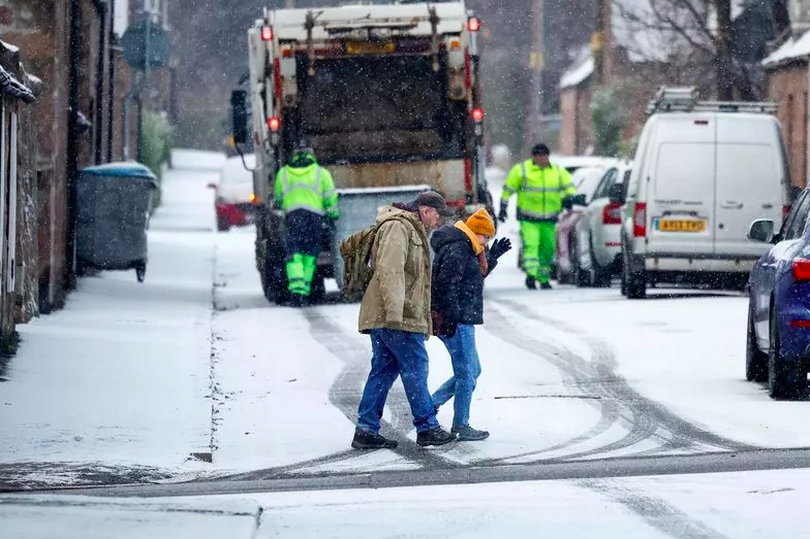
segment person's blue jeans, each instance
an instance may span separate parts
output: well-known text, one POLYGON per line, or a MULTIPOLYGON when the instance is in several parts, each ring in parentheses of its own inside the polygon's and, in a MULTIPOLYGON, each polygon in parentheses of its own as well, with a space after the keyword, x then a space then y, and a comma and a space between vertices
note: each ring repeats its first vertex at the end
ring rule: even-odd
POLYGON ((371 371, 365 386, 359 408, 357 426, 363 430, 377 434, 380 430, 380 423, 388 394, 397 377, 401 376, 406 395, 409 401, 416 429, 419 433, 439 428, 434 405, 427 385, 428 371, 428 356, 425 344, 425 335, 416 333, 386 329, 375 329, 370 332, 373 353, 371 371))
POLYGON ((460 428, 469 425, 470 410, 472 395, 481 372, 481 367, 475 341, 475 328, 471 325, 458 325, 455 335, 451 338, 441 337, 451 357, 454 375, 435 392, 432 397, 434 403, 437 407, 444 404, 454 397, 454 413, 453 428, 460 428))

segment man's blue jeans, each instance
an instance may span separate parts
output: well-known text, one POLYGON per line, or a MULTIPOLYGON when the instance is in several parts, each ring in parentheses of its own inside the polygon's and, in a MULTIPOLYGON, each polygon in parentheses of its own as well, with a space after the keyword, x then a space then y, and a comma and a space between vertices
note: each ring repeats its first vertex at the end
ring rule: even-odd
POLYGON ((370 332, 373 353, 371 371, 367 380, 358 411, 359 416, 357 426, 363 430, 377 434, 380 430, 380 423, 388 394, 397 377, 401 376, 406 395, 410 404, 415 426, 418 433, 432 430, 439 427, 433 402, 427 385, 428 371, 428 357, 425 345, 425 335, 416 333, 386 329, 375 329, 370 332))
POLYGON ((436 406, 441 406, 454 397, 454 413, 453 428, 460 428, 469 425, 470 408, 473 392, 476 386, 477 380, 481 373, 481 367, 475 343, 475 328, 471 325, 459 325, 454 336, 449 338, 441 337, 451 357, 454 375, 433 394, 433 400, 436 406))

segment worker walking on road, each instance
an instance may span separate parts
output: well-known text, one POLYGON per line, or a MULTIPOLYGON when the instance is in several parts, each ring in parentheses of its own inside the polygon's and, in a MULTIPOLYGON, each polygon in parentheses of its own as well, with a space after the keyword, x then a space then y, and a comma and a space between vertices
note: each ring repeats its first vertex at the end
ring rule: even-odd
POLYGON ((288 292, 292 306, 303 306, 310 296, 312 283, 316 269, 317 257, 323 246, 325 218, 332 229, 338 217, 337 195, 331 174, 317 163, 312 149, 306 141, 301 141, 295 151, 289 163, 277 173, 275 185, 275 202, 285 213, 288 292))
POLYGON ((564 207, 571 207, 576 191, 568 171, 564 168, 551 164, 549 160, 550 150, 545 144, 537 144, 532 150, 532 158, 514 166, 508 175, 501 200, 499 219, 502 223, 506 220, 508 203, 511 196, 517 193, 517 217, 520 223, 520 232, 523 245, 523 262, 526 275, 526 286, 530 289, 536 289, 538 280, 542 289, 550 289, 551 266, 554 259, 555 249, 555 229, 558 216, 564 207))

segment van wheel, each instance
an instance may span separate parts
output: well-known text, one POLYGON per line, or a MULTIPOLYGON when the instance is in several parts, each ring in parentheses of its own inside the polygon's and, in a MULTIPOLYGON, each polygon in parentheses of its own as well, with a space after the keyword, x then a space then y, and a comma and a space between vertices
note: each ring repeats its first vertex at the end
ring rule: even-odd
POLYGON ((803 398, 807 392, 807 370, 803 361, 799 358, 788 362, 783 356, 781 349, 781 343, 775 313, 772 312, 770 318, 770 351, 768 357, 768 371, 769 395, 775 399, 781 399, 794 400, 803 398))
POLYGON ((764 382, 768 381, 768 355, 762 352, 758 346, 755 330, 753 310, 753 303, 749 301, 748 320, 746 350, 746 377, 747 381, 764 382))
POLYGON ((630 273, 628 260, 626 254, 623 257, 623 275, 624 287, 627 299, 644 299, 646 296, 646 273, 642 272, 637 274, 630 273))

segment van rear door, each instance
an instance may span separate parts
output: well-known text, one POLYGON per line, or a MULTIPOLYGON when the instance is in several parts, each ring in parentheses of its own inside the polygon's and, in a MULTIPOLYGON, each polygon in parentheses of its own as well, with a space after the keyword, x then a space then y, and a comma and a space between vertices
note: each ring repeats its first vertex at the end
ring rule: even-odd
POLYGON ((712 255, 714 242, 713 220, 714 214, 715 134, 714 115, 701 116, 674 113, 661 117, 655 139, 653 151, 655 162, 649 177, 647 208, 650 226, 648 232, 648 254, 712 255))
POLYGON ((739 255, 758 257, 767 251, 768 245, 748 241, 747 234, 750 224, 757 219, 770 219, 777 223, 781 220, 783 170, 779 137, 773 119, 768 116, 759 116, 744 114, 728 114, 717 118, 716 206, 715 253, 719 255, 739 255))

